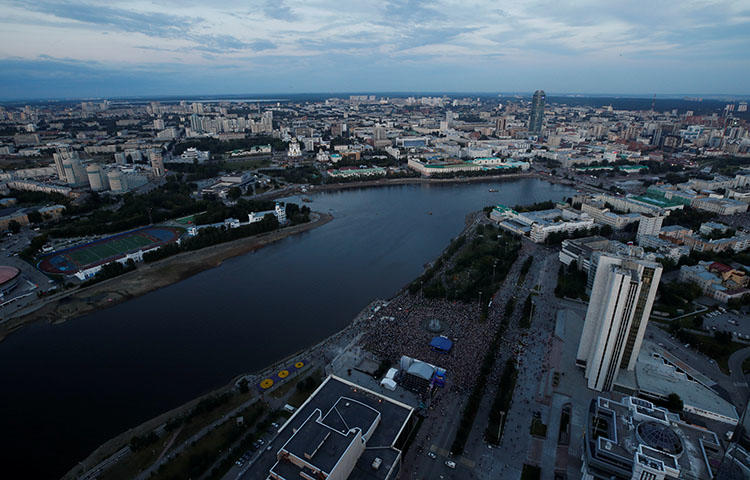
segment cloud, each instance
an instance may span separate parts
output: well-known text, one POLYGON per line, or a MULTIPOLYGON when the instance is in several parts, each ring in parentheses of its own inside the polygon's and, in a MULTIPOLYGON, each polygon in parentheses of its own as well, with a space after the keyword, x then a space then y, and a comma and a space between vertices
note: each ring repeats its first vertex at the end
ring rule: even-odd
POLYGON ((60 18, 97 26, 105 26, 128 32, 136 32, 151 36, 173 38, 180 36, 186 29, 203 21, 202 19, 157 12, 140 12, 119 8, 72 2, 35 1, 30 3, 20 2, 29 10, 54 16, 60 18))
POLYGON ((297 16, 290 7, 285 4, 284 0, 267 0, 263 7, 263 11, 268 17, 279 20, 292 21, 297 20, 297 16))
MULTIPOLYGON (((546 90, 629 90, 654 91, 650 85, 671 85, 676 92, 743 89, 740 79, 750 77, 750 12, 745 1, 717 0, 683 0, 677 9, 649 0, 636 0, 624 3, 583 0, 568 3, 557 0, 508 0, 501 3, 489 0, 388 0, 378 3, 363 0, 291 2, 267 0, 239 0, 226 0, 218 4, 195 0, 164 0, 149 3, 112 0, 102 5, 86 0, 0 1, 4 15, 0 19, 0 58, 12 62, 29 61, 23 68, 17 63, 8 65, 19 78, 29 78, 43 71, 72 76, 74 69, 97 78, 114 78, 138 70, 143 78, 165 72, 202 72, 195 85, 210 77, 208 85, 229 85, 221 75, 239 72, 256 74, 253 85, 304 87, 329 91, 336 88, 405 90, 430 88, 447 90, 522 89, 525 84, 542 84, 546 90)), ((4 81, 20 85, 10 74, 1 74, 4 81)), ((134 78, 134 86, 144 83, 134 78)))

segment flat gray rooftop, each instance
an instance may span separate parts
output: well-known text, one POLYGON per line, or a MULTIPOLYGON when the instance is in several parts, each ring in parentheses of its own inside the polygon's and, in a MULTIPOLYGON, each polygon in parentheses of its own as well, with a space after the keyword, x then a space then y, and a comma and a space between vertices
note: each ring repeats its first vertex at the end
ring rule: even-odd
MULTIPOLYGON (((240 478, 265 480, 273 467, 277 471, 282 468, 287 473, 296 475, 288 478, 299 478, 299 469, 295 467, 291 470, 284 466, 277 466, 277 453, 290 439, 296 430, 300 428, 316 410, 320 410, 324 415, 328 414, 337 403, 348 398, 371 408, 364 408, 361 404, 357 406, 362 412, 376 410, 380 415, 380 422, 367 443, 367 448, 349 477, 350 480, 375 480, 384 478, 393 462, 397 459, 399 451, 392 448, 403 428, 413 412, 413 408, 373 392, 334 376, 329 376, 313 395, 309 398, 281 428, 277 436, 270 444, 271 450, 264 451, 256 461, 240 478), (377 457, 383 459, 383 466, 376 471, 371 468, 372 461, 377 457)), ((338 426, 345 424, 362 427, 362 421, 354 420, 353 415, 345 414, 338 426)), ((355 404, 350 401, 350 408, 355 404)))

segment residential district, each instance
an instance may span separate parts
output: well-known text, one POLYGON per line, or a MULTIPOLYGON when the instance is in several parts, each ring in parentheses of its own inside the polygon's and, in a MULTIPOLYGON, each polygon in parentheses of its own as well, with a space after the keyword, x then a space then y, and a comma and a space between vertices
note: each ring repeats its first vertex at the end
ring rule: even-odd
POLYGON ((532 96, 328 97, 295 100, 101 101, 4 106, 0 111, 0 230, 4 230, 0 268, 0 322, 31 315, 47 303, 176 255, 314 220, 311 208, 277 200, 295 193, 311 197, 318 190, 408 182, 484 181, 501 190, 503 179, 534 177, 575 187, 576 194, 559 202, 511 205, 477 205, 464 230, 420 276, 391 299, 374 301, 343 331, 262 371, 240 376, 227 388, 134 429, 98 450, 68 473, 69 478, 382 479, 723 479, 750 478, 750 389, 745 373, 750 371, 750 139, 747 103, 692 99, 631 101, 584 101, 537 92, 532 96))

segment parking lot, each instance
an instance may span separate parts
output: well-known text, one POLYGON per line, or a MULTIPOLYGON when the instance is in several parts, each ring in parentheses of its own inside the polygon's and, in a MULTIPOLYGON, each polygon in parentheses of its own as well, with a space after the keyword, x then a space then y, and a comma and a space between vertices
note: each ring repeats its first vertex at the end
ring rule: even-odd
POLYGON ((704 314, 703 328, 712 331, 730 331, 735 337, 746 340, 750 340, 750 323, 747 319, 747 315, 743 314, 737 310, 733 311, 729 310, 725 313, 715 309, 714 311, 704 314))

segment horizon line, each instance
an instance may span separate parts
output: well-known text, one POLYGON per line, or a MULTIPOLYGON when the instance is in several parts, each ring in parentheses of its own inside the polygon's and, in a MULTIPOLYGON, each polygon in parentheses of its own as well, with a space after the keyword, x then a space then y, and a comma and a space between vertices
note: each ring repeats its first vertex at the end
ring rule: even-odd
MULTIPOLYGON (((287 96, 323 96, 336 97, 342 95, 365 95, 388 96, 437 95, 454 96, 458 95, 471 96, 475 95, 500 97, 507 96, 519 96, 524 97, 533 95, 534 90, 524 91, 449 91, 429 90, 421 91, 417 90, 389 91, 344 90, 344 91, 312 92, 232 93, 154 94, 115 95, 111 96, 65 96, 0 98, 0 103, 41 102, 66 102, 100 100, 139 100, 159 98, 186 99, 192 97, 256 97, 260 100, 264 97, 287 96)), ((750 100, 750 94, 670 93, 618 93, 608 92, 604 93, 558 92, 545 92, 546 97, 593 98, 671 99, 692 100, 696 99, 707 100, 750 100)), ((293 100, 286 98, 270 99, 287 102, 293 100)))

